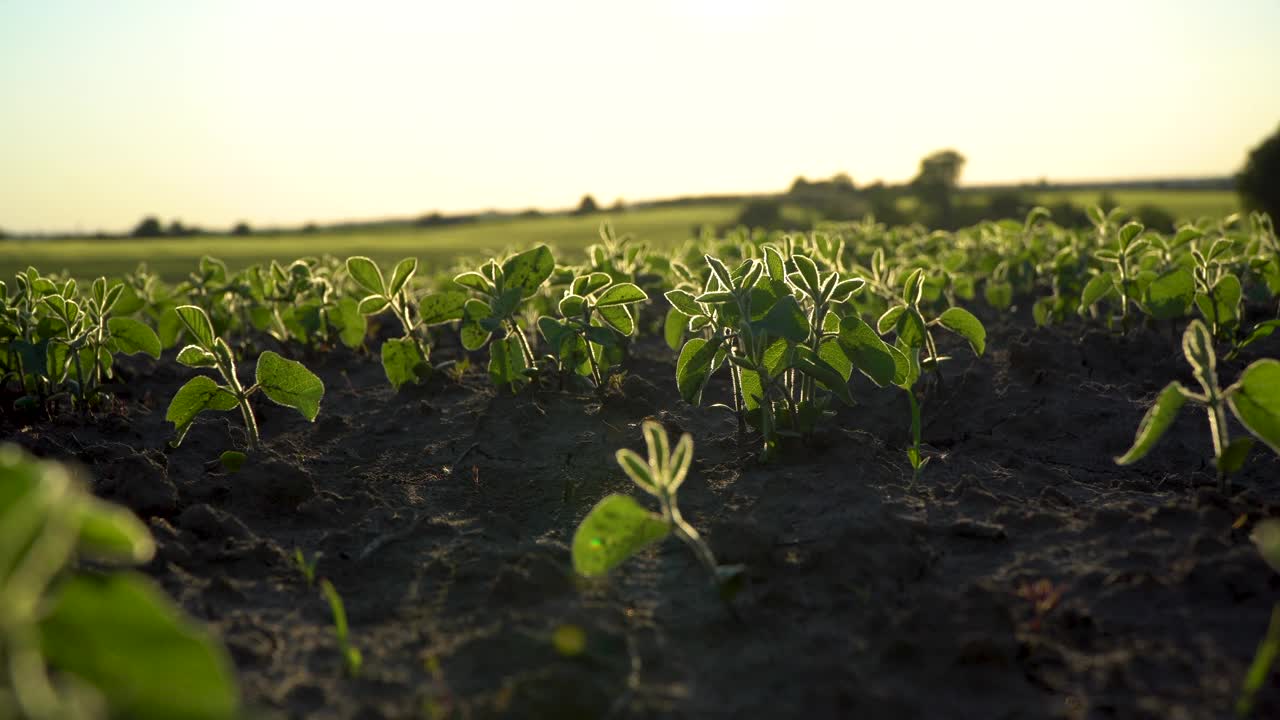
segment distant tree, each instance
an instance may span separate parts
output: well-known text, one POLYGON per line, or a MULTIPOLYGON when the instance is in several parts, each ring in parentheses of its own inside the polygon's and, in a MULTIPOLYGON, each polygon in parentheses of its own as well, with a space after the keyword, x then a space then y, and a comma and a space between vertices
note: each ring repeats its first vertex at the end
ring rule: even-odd
POLYGON ((241 221, 234 226, 231 231, 231 234, 235 236, 249 236, 252 232, 250 226, 245 222, 241 221))
POLYGON ((623 212, 627 210, 627 205, 623 198, 617 198, 611 207, 611 212, 623 212))
POLYGON ((788 192, 793 195, 805 193, 809 188, 810 184, 805 177, 799 175, 793 182, 788 192))
POLYGON ((579 215, 583 215, 595 213, 599 211, 599 207, 593 197, 589 194, 583 196, 578 207, 575 211, 575 214, 579 215))
POLYGON ((180 220, 175 219, 170 224, 167 230, 167 234, 171 236, 180 237, 190 234, 188 229, 182 224, 180 220))
POLYGON ((3 240, 8 238, 8 234, 2 229, 4 228, 0 228, 0 240, 3 240))
POLYGON ((841 172, 833 176, 830 181, 831 186, 838 191, 847 192, 857 191, 852 178, 848 173, 841 172))
POLYGON ((954 150, 947 149, 935 152, 922 159, 918 175, 910 182, 910 187, 917 196, 922 206, 930 216, 925 219, 937 227, 954 228, 954 196, 965 161, 964 156, 954 150))
POLYGON ((775 229, 782 225, 782 206, 777 200, 767 199, 757 199, 748 202, 739 213, 736 223, 753 228, 775 229))
POLYGON ((543 214, 541 211, 535 208, 529 208, 519 213, 519 217, 524 218, 537 218, 542 216, 543 214))
POLYGON ((302 228, 302 233, 306 234, 310 234, 314 233, 318 231, 318 226, 313 222, 307 222, 302 228))
POLYGON ((1273 220, 1280 222, 1280 127, 1249 153, 1244 168, 1236 175, 1236 187, 1242 204, 1246 209, 1267 212, 1273 220))
POLYGON ((888 187, 881 180, 865 187, 863 192, 867 199, 870 212, 877 221, 890 225, 899 225, 905 223, 907 219, 905 215, 898 207, 898 192, 888 187))
POLYGON ((152 238, 164 236, 164 232, 160 222, 155 216, 148 216, 141 221, 134 229, 131 233, 133 237, 144 238, 152 238))

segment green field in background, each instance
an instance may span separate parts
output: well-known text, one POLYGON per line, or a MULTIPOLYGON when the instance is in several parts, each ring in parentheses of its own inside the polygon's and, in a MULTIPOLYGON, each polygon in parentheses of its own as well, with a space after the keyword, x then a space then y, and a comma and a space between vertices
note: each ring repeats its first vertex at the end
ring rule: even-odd
MULTIPOLYGON (((287 261, 310 255, 367 255, 386 265, 410 254, 419 258, 427 272, 446 269, 460 256, 498 253, 508 249, 546 242, 570 260, 598 238, 598 224, 608 220, 618 233, 631 233, 655 247, 670 247, 692 236, 703 224, 722 225, 732 222, 740 209, 735 204, 707 204, 639 209, 582 216, 557 215, 487 220, 456 226, 421 228, 404 226, 355 230, 250 235, 242 237, 211 235, 185 238, 121 239, 12 239, 0 241, 0 279, 32 264, 44 272, 66 271, 76 277, 115 276, 134 269, 143 259, 166 280, 182 279, 205 253, 223 259, 232 270, 273 259, 287 261)), ((1109 193, 1118 204, 1132 210, 1143 204, 1164 208, 1182 222, 1206 215, 1219 217, 1240 210, 1237 196, 1231 191, 1117 190, 1109 193)), ((1083 208, 1098 203, 1102 191, 1063 190, 1034 194, 1035 202, 1051 204, 1067 200, 1083 208)), ((811 222, 806 211, 787 206, 783 216, 801 226, 811 222)), ((961 194, 960 203, 985 202, 984 196, 977 192, 961 194)), ((904 208, 915 203, 915 198, 905 197, 900 201, 904 208)))
MULTIPOLYGON (((1107 192, 1119 206, 1134 211, 1139 205, 1149 205, 1161 208, 1173 215, 1177 221, 1190 221, 1202 216, 1221 217, 1238 211, 1240 207, 1237 194, 1232 191, 1174 190, 1116 190, 1107 192)), ((1093 190, 1062 190, 1034 194, 1037 203, 1046 204, 1061 203, 1064 199, 1075 205, 1086 208, 1098 204, 1104 192, 1093 190)))
POLYGON ((724 224, 732 221, 739 209, 735 205, 707 204, 665 208, 644 209, 579 216, 555 216, 501 219, 454 226, 427 228, 402 227, 376 228, 367 230, 237 236, 211 235, 185 238, 0 240, 0 279, 32 264, 43 272, 67 271, 76 278, 117 275, 133 270, 143 260, 166 280, 183 279, 202 255, 209 254, 222 259, 233 270, 273 259, 285 262, 301 257, 329 254, 340 257, 365 254, 386 265, 406 256, 416 256, 428 272, 448 268, 458 256, 498 253, 505 249, 543 243, 572 256, 599 239, 598 228, 601 222, 609 221, 618 234, 630 233, 654 246, 673 246, 694 235, 695 229, 704 224, 724 224))

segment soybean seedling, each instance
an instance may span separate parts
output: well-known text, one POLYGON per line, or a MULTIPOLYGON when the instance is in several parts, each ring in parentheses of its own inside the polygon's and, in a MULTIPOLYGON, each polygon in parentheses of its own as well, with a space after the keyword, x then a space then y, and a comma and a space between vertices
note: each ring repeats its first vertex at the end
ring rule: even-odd
POLYGON ((275 403, 296 409, 309 421, 315 420, 324 391, 323 382, 300 363, 286 359, 272 351, 263 351, 257 361, 254 384, 246 389, 240 382, 233 353, 223 339, 216 336, 208 316, 201 308, 189 305, 175 309, 193 342, 182 349, 177 356, 178 362, 193 368, 213 368, 221 378, 222 384, 207 376, 202 375, 192 378, 173 397, 166 413, 166 420, 175 424, 175 436, 171 444, 176 447, 180 444, 198 414, 206 410, 229 411, 239 408, 245 424, 250 447, 255 450, 260 448, 261 443, 257 421, 249 400, 254 393, 261 391, 275 403))
POLYGON ((361 652, 350 643, 349 628, 344 604, 341 597, 332 584, 328 579, 321 579, 320 586, 322 591, 329 604, 333 617, 335 636, 347 673, 353 677, 357 676, 361 669, 363 661, 361 652))
POLYGON ((575 532, 572 543, 572 560, 576 572, 583 577, 601 577, 646 547, 674 534, 687 545, 706 570, 726 600, 732 595, 743 570, 742 566, 718 566, 709 546, 694 527, 684 520, 677 505, 676 494, 687 475, 693 456, 693 444, 690 434, 683 434, 673 450, 670 446, 668 435, 662 425, 653 421, 645 421, 642 427, 648 450, 648 461, 626 448, 617 451, 616 460, 625 473, 643 490, 656 498, 660 506, 660 515, 648 511, 630 496, 615 494, 607 495, 586 516, 575 532))
POLYGON ((898 365, 893 382, 907 392, 911 414, 912 445, 908 450, 908 457, 913 469, 913 476, 917 477, 927 461, 921 450, 921 408, 915 385, 924 369, 933 370, 936 378, 941 379, 939 363, 950 358, 939 355, 931 328, 940 327, 952 331, 967 340, 976 355, 981 356, 985 348, 985 328, 975 316, 960 307, 950 307, 935 318, 927 321, 921 307, 925 283, 925 274, 918 268, 905 279, 902 303, 888 309, 878 320, 878 331, 883 334, 892 328, 896 335, 894 361, 898 365))
POLYGON ((87 562, 100 571, 110 566, 138 566, 153 559, 156 546, 146 527, 130 510, 99 499, 63 464, 34 459, 14 445, 0 445, 0 717, 36 719, 110 717, 162 720, 197 717, 217 720, 241 717, 231 660, 210 634, 191 621, 145 576, 129 571, 79 572, 80 563, 87 562))
POLYGON ((309 561, 301 548, 295 548, 295 552, 293 558, 295 565, 306 581, 308 586, 314 585, 316 578, 316 568, 319 561, 323 556, 323 552, 316 552, 309 561))
POLYGON ((368 294, 358 303, 358 312, 365 317, 391 311, 402 327, 402 337, 384 341, 380 352, 385 374, 395 390, 410 382, 417 382, 430 375, 429 348, 417 331, 421 323, 412 317, 408 285, 417 268, 417 258, 404 258, 394 267, 390 281, 386 280, 377 265, 367 257, 357 256, 346 259, 348 276, 368 294))
POLYGON ((623 339, 635 333, 636 327, 635 313, 629 306, 648 300, 647 294, 632 282, 614 283, 607 273, 593 272, 574 278, 558 305, 561 318, 543 316, 538 319, 539 330, 552 349, 552 353, 562 370, 590 376, 597 392, 603 393, 605 386, 605 377, 611 365, 620 358, 623 339))
POLYGON ((1176 381, 1168 383, 1140 422, 1133 445, 1125 454, 1116 458, 1117 464, 1128 465, 1145 457, 1175 420, 1180 409, 1188 401, 1203 406, 1207 412, 1213 443, 1219 488, 1224 493, 1229 490, 1229 474, 1241 468, 1255 441, 1248 436, 1230 440, 1227 419, 1228 407, 1250 433, 1280 454, 1280 361, 1269 359, 1258 360, 1247 367, 1234 384, 1223 390, 1219 382, 1212 334, 1202 321, 1195 319, 1188 326, 1182 339, 1182 349, 1203 392, 1197 393, 1176 381))
POLYGON ((533 350, 517 319, 523 303, 534 296, 555 270, 555 260, 549 248, 541 244, 533 249, 514 255, 500 264, 491 258, 477 271, 464 272, 453 278, 456 284, 469 290, 476 296, 466 301, 462 309, 461 341, 464 348, 470 351, 478 350, 489 342, 490 361, 488 367, 491 379, 497 387, 507 385, 514 390, 526 383, 537 367, 533 350))
MULTIPOLYGON (((1257 694, 1265 684, 1276 661, 1280 656, 1280 602, 1273 607, 1267 632, 1256 651, 1254 659, 1246 675, 1241 692, 1234 707, 1238 718, 1247 718, 1253 714, 1257 694)), ((1257 547, 1265 562, 1273 569, 1280 573, 1280 520, 1268 519, 1259 523, 1252 532, 1251 538, 1257 547)))

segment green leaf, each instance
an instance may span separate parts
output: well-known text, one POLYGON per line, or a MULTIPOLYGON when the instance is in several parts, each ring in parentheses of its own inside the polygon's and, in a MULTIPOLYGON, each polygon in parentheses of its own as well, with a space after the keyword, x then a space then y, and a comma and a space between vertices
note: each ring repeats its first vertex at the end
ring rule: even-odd
POLYGON ((179 363, 189 367, 212 367, 216 365, 216 356, 212 353, 196 345, 186 345, 178 354, 176 359, 179 363))
POLYGON ((346 263, 348 273, 354 281, 367 292, 376 295, 389 295, 381 272, 376 263, 367 257, 355 256, 348 259, 346 263))
POLYGON ((976 355, 980 356, 984 353, 986 332, 984 327, 979 319, 966 310, 958 307, 951 307, 942 313, 937 320, 942 326, 964 337, 970 344, 976 355))
POLYGON ((460 338, 464 349, 473 351, 480 349, 489 340, 491 332, 480 324, 481 321, 488 318, 490 314, 489 306, 481 300, 471 299, 464 306, 464 316, 462 325, 460 329, 460 338))
POLYGON ((492 285, 486 277, 478 272, 470 271, 459 274, 453 278, 454 282, 459 285, 485 294, 490 294, 494 289, 492 285))
POLYGON ((592 272, 592 273, 575 278, 572 284, 572 293, 577 295, 584 296, 589 295, 609 284, 613 280, 607 273, 599 272, 592 272))
POLYGON ((154 541, 147 527, 127 508, 106 502, 87 494, 78 504, 78 511, 80 528, 77 549, 82 557, 96 562, 126 564, 140 564, 148 562, 153 558, 156 548, 154 541))
POLYGON ((380 313, 388 307, 390 303, 388 299, 384 296, 375 294, 366 297, 361 300, 357 307, 357 311, 362 315, 372 315, 380 313))
POLYGON ((227 411, 235 409, 238 404, 235 394, 225 387, 220 386, 209 377, 201 375, 191 379, 179 389, 172 399, 166 412, 166 421, 173 423, 175 427, 175 437, 171 444, 175 447, 180 444, 197 415, 204 410, 227 411))
POLYGON ((363 345, 368 329, 367 320, 364 314, 359 312, 359 303, 355 298, 348 296, 340 299, 337 304, 336 314, 336 323, 340 329, 339 337, 344 346, 351 348, 356 348, 363 345))
POLYGON ((917 348, 924 347, 925 341, 926 327, 922 316, 916 308, 908 308, 899 318, 894 327, 897 337, 908 347, 917 348))
POLYGON ((579 295, 569 294, 562 298, 558 305, 558 309, 562 317, 569 318, 581 317, 586 304, 586 299, 579 295))
POLYGON ((278 404, 296 409, 309 421, 314 421, 319 411, 319 406, 324 394, 324 386, 322 381, 299 362, 286 359, 272 351, 264 351, 259 357, 256 368, 256 381, 268 398, 278 404))
POLYGON ((519 289, 521 298, 528 298, 535 294, 540 286, 550 277, 555 267, 555 261, 549 248, 543 244, 532 249, 518 254, 508 259, 503 265, 504 287, 508 289, 519 289))
POLYGON ((683 290, 672 290, 665 293, 665 296, 673 307, 688 316, 695 317, 702 315, 703 311, 701 307, 693 295, 683 290))
POLYGON ((1221 457, 1215 461, 1220 472, 1224 474, 1234 473, 1242 467, 1250 451, 1255 443, 1253 438, 1246 436, 1234 438, 1223 451, 1221 457))
POLYGON ((227 472, 233 474, 239 471, 247 459, 245 452, 230 450, 222 453, 219 458, 220 463, 227 472))
POLYGON ((397 392, 404 384, 416 382, 420 379, 420 374, 426 362, 419 351, 415 342, 410 338, 395 338, 386 340, 382 345, 380 352, 382 362, 387 379, 397 392))
POLYGON ((1165 320, 1183 317, 1191 307, 1195 297, 1195 281, 1192 271, 1187 268, 1178 268, 1157 276, 1146 288, 1144 305, 1151 316, 1159 320, 1165 320))
POLYGON ((1081 296, 1080 310, 1082 314, 1094 304, 1114 290, 1114 284, 1110 274, 1100 274, 1092 277, 1083 290, 1081 296))
POLYGON ((122 573, 108 576, 78 575, 61 583, 52 606, 40 627, 42 650, 52 666, 88 682, 102 692, 113 716, 143 720, 228 720, 239 716, 239 702, 231 660, 209 633, 185 618, 151 581, 139 575, 122 573))
POLYGON ((207 349, 212 348, 214 340, 214 331, 210 319, 203 309, 192 305, 176 307, 176 312, 180 320, 197 344, 207 349))
POLYGON ((1013 299, 1013 287, 1009 282, 999 281, 988 281, 984 287, 984 298, 991 307, 1001 310, 1005 310, 1011 307, 1013 299))
POLYGON ((462 319, 468 298, 466 292, 451 290, 428 294, 419 301, 419 312, 422 323, 431 326, 462 319))
POLYGON ((1194 374, 1208 393, 1211 384, 1211 380, 1216 377, 1216 356, 1213 346, 1213 339, 1205 325, 1198 319, 1189 323, 1183 334, 1182 343, 1182 349, 1187 360, 1192 366, 1194 374))
POLYGON ((877 385, 883 388, 894 381, 896 366, 890 348, 869 325, 856 316, 851 315, 840 320, 839 342, 842 349, 857 368, 877 385))
POLYGON ((666 314, 663 333, 665 341, 672 350, 679 350, 684 340, 686 328, 690 318, 675 307, 671 307, 666 314))
POLYGON ((572 542, 572 558, 575 571, 585 578, 602 576, 646 547, 665 538, 670 530, 666 521, 660 516, 644 509, 639 503, 629 496, 614 494, 603 498, 589 513, 576 530, 572 542))
POLYGON ((1280 572, 1280 519, 1270 518, 1261 521, 1256 525, 1251 534, 1251 538, 1257 547, 1262 557, 1276 572, 1280 572))
POLYGON ((1273 359, 1263 359, 1254 362, 1245 369, 1238 380, 1227 392, 1228 403, 1235 415, 1250 432, 1274 451, 1280 454, 1280 361, 1273 359))
POLYGON ((492 381, 496 386, 521 384, 527 379, 524 372, 527 366, 519 339, 513 335, 509 335, 490 344, 490 361, 488 369, 492 381))
POLYGON ((893 345, 887 345, 895 365, 893 384, 909 391, 919 378, 920 372, 919 362, 916 355, 917 350, 911 349, 905 351, 901 348, 893 345))
POLYGON ((786 276, 784 259, 780 250, 772 245, 764 245, 765 263, 769 277, 775 280, 784 280, 786 276))
POLYGON ((394 267, 391 281, 387 284, 386 295, 390 297, 395 295, 400 292, 415 273, 418 262, 416 258, 404 258, 394 267))
POLYGON ((158 359, 162 350, 160 340, 154 331, 147 325, 135 319, 124 317, 110 317, 108 321, 108 328, 112 337, 120 351, 126 354, 135 354, 141 352, 158 359))
POLYGON ((840 375, 839 371, 832 367, 806 346, 797 346, 795 357, 793 361, 795 368, 812 378, 832 392, 849 406, 854 404, 847 382, 840 375))
POLYGON ((760 329, 775 337, 782 337, 794 343, 801 343, 808 339, 811 332, 808 319, 793 296, 788 295, 778 300, 761 321, 756 324, 760 329))
POLYGON ((676 380, 679 392, 685 401, 693 405, 699 404, 704 386, 709 376, 712 362, 719 347, 719 343, 713 343, 701 338, 691 338, 683 347, 677 362, 676 380))
POLYGON ((1164 388, 1141 421, 1132 446, 1125 454, 1116 458, 1115 463, 1122 465, 1127 465, 1142 459, 1154 446, 1172 424, 1186 400, 1187 391, 1179 382, 1172 382, 1164 388))
POLYGON ((887 333, 894 328, 902 314, 906 312, 907 307, 900 305, 889 308, 881 315, 877 322, 877 330, 879 334, 883 334, 887 333))
POLYGON ((633 451, 624 448, 617 451, 615 455, 616 462, 623 470, 640 488, 653 495, 659 495, 658 479, 654 475, 651 465, 633 451))
POLYGON ((635 324, 634 319, 629 308, 624 305, 611 305, 613 306, 597 307, 597 311, 602 319, 619 332, 626 336, 630 336, 635 331, 635 324))
POLYGON ((1206 320, 1215 322, 1220 326, 1232 326, 1238 320, 1241 300, 1243 293, 1239 278, 1233 274, 1226 274, 1214 285, 1212 298, 1202 293, 1196 297, 1196 305, 1206 320))
POLYGON ((837 370, 845 383, 849 382, 854 368, 854 364, 842 348, 837 338, 833 337, 827 337, 820 342, 818 356, 831 367, 837 370))
POLYGON ((809 258, 803 255, 795 254, 791 258, 803 280, 803 289, 812 294, 816 293, 819 289, 820 283, 819 273, 816 264, 809 258))
POLYGON ((643 301, 648 299, 647 294, 633 283, 619 283, 610 287, 600 295, 596 302, 596 307, 603 307, 629 304, 643 301))

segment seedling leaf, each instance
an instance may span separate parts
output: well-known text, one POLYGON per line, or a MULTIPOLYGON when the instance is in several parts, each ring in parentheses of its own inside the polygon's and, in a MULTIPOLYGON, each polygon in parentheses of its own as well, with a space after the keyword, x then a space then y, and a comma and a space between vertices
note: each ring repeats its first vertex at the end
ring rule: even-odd
POLYGON ((441 292, 428 294, 422 298, 419 304, 419 312, 422 323, 429 326, 462 319, 465 306, 468 298, 467 294, 461 291, 448 290, 441 292))
POLYGON ((502 267, 506 289, 519 289, 521 298, 528 298, 535 294, 544 281, 548 279, 554 270, 555 262, 550 249, 543 244, 516 255, 506 261, 502 267))
POLYGON ((671 532, 667 522, 660 516, 645 509, 634 499, 626 495, 612 494, 601 500, 589 513, 575 532, 572 543, 572 558, 575 571, 583 577, 597 577, 602 576, 647 546, 665 538, 671 532))
POLYGON ((80 530, 77 548, 81 555, 99 562, 134 565, 148 562, 154 557, 156 546, 148 528, 128 509, 91 497, 86 497, 82 502, 79 509, 80 530))
POLYGON ((176 312, 182 323, 191 334, 196 343, 207 349, 211 349, 214 341, 214 331, 211 323, 204 309, 191 305, 176 307, 176 312))
POLYGON ((1264 358, 1253 363, 1245 369, 1236 383, 1228 391, 1227 401, 1234 414, 1250 432, 1276 452, 1280 454, 1280 361, 1264 358))
POLYGON ((963 308, 951 307, 945 311, 938 317, 938 321, 941 325, 965 338, 970 344, 976 355, 980 356, 984 353, 986 332, 984 326, 978 318, 963 308))
POLYGON ((1128 465, 1141 459, 1151 450, 1177 417, 1178 412, 1186 401, 1187 391, 1179 382, 1172 382, 1163 389, 1152 406, 1140 422, 1133 445, 1125 454, 1114 459, 1118 465, 1128 465))
POLYGON ((710 342, 702 338, 691 338, 684 346, 678 359, 676 375, 678 389, 683 399, 690 404, 698 404, 706 381, 710 373, 711 364, 719 348, 719 344, 710 342))
POLYGON ((237 398, 231 391, 217 383, 209 377, 201 375, 190 379, 174 396, 166 412, 166 421, 175 424, 175 437, 171 444, 175 447, 180 444, 195 418, 201 412, 205 410, 230 411, 237 407, 237 398))
POLYGON ((415 382, 419 379, 418 370, 419 366, 425 364, 412 338, 393 338, 383 342, 381 349, 381 359, 387 379, 392 385, 394 389, 399 390, 404 384, 415 382))
POLYGON ((272 351, 264 351, 259 357, 256 368, 256 381, 268 398, 278 404, 296 409, 309 421, 314 421, 324 394, 324 386, 322 381, 299 362, 286 359, 272 351))
POLYGON ((110 317, 107 322, 109 331, 119 350, 126 354, 144 353, 158 360, 162 350, 160 340, 154 331, 147 325, 137 320, 126 317, 110 317))
POLYGON ((379 295, 389 295, 381 272, 376 264, 371 259, 361 256, 348 258, 346 265, 351 278, 367 292, 379 295))
POLYGON ((619 283, 610 287, 601 294, 596 302, 596 306, 600 308, 617 305, 622 305, 648 300, 647 294, 637 286, 631 283, 619 283))
POLYGON ((839 341, 841 347, 856 367, 877 385, 883 387, 894 382, 896 368, 894 359, 889 347, 868 324, 856 316, 851 315, 840 320, 839 341))
POLYGON ((82 574, 62 582, 50 613, 41 624, 42 649, 51 664, 94 685, 104 694, 113 716, 153 720, 170 720, 174 718, 226 719, 238 717, 239 703, 230 659, 208 633, 181 616, 150 580, 134 574, 120 574, 103 577, 82 574))

